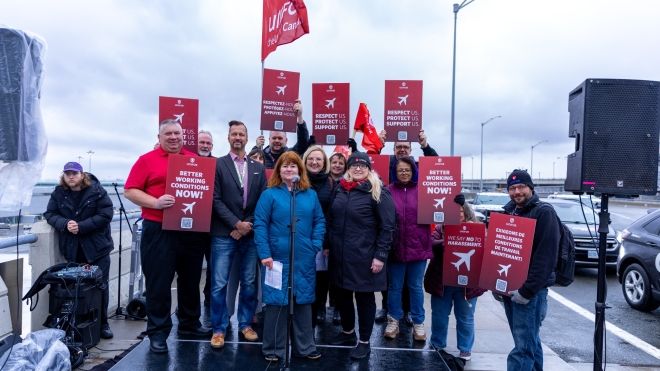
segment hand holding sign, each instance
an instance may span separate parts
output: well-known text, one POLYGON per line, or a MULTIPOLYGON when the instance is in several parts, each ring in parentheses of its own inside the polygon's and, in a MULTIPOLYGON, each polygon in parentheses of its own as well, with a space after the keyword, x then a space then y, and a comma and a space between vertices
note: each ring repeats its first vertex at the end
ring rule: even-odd
POLYGON ((175 201, 175 199, 172 195, 166 194, 164 194, 155 200, 154 207, 156 209, 165 209, 170 207, 174 205, 175 201))

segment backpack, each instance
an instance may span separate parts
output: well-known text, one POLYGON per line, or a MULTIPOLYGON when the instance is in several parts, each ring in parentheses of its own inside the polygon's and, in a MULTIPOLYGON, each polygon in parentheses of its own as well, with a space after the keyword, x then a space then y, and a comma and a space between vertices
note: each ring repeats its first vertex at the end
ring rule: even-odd
MULTIPOLYGON (((558 253, 555 268, 555 286, 567 287, 574 281, 576 248, 573 234, 569 228, 556 215, 560 228, 560 237, 558 253)), ((550 204, 543 202, 539 204, 551 206, 554 212, 554 207, 550 204)))
POLYGON ((574 281, 575 263, 575 256, 576 252, 574 238, 570 229, 557 217, 560 227, 560 239, 557 260, 555 268, 555 285, 564 287, 569 285, 574 281))

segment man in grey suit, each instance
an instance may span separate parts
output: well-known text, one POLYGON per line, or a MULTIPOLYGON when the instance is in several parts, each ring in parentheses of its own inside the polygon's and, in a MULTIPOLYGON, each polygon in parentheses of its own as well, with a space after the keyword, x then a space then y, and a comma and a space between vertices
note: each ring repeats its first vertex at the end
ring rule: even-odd
POLYGON ((230 153, 217 159, 211 232, 212 236, 211 249, 212 280, 211 297, 211 322, 213 330, 211 346, 218 349, 224 346, 226 330, 229 322, 226 299, 229 274, 234 259, 238 259, 240 268, 240 289, 238 312, 239 331, 247 341, 258 341, 258 336, 251 326, 257 303, 256 279, 257 255, 252 226, 256 204, 266 185, 265 171, 263 165, 247 157, 245 149, 248 139, 247 127, 241 121, 230 121, 228 139, 230 146, 230 153))

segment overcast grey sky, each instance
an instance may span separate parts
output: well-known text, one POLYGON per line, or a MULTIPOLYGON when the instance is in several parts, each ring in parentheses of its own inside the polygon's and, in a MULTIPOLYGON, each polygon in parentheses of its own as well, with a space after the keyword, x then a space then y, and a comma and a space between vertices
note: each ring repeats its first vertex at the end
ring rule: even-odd
MULTIPOLYGON (((228 152, 226 123, 233 118, 247 122, 251 144, 258 134, 261 91, 260 55, 262 0, 141 1, 23 0, 0 2, 0 23, 41 35, 48 44, 42 106, 49 147, 42 179, 57 179, 64 163, 82 156, 83 167, 89 167, 88 150, 92 150, 92 172, 102 179, 124 179, 134 161, 156 143, 158 95, 200 98, 200 128, 213 132, 216 156, 228 152)), ((463 175, 479 179, 480 123, 495 115, 503 116, 484 127, 484 178, 501 177, 515 167, 530 168, 530 145, 547 139, 534 150, 534 177, 548 178, 565 174, 565 157, 574 145, 568 135, 567 95, 575 87, 588 77, 660 80, 660 2, 650 0, 630 1, 592 0, 476 0, 458 13, 455 154, 463 156, 463 175)), ((307 0, 311 33, 289 45, 281 46, 266 59, 266 67, 300 72, 305 119, 311 121, 311 84, 317 82, 350 82, 351 122, 361 101, 368 104, 378 130, 382 128, 384 79, 419 79, 424 81, 423 125, 430 142, 440 155, 449 155, 453 22, 452 1, 434 0, 307 0)), ((392 153, 391 142, 382 153, 392 153)), ((416 144, 414 154, 421 154, 416 144)))

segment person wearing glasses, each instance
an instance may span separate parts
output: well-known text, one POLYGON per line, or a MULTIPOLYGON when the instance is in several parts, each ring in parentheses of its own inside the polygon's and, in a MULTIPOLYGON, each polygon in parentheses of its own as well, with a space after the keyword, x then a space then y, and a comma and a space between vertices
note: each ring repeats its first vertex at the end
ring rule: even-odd
POLYGON ((418 341, 426 341, 425 324, 423 280, 427 260, 433 256, 428 224, 418 224, 417 220, 418 206, 418 189, 417 182, 412 180, 417 174, 417 167, 412 157, 402 157, 397 160, 396 167, 397 179, 388 186, 396 208, 396 231, 388 268, 388 299, 387 306, 389 310, 384 337, 390 339, 395 339, 399 332, 399 322, 404 316, 402 301, 402 291, 404 284, 408 287, 410 302, 410 313, 413 324, 413 340, 418 341))
POLYGON ((340 181, 336 191, 327 216, 329 248, 329 262, 332 282, 337 288, 342 330, 331 343, 338 345, 357 345, 351 352, 351 359, 363 359, 369 356, 370 352, 369 340, 373 329, 376 310, 375 292, 385 290, 387 286, 387 276, 385 268, 392 242, 395 228, 395 207, 389 191, 383 187, 377 173, 372 170, 369 156, 361 151, 351 155, 347 162, 348 171, 340 181), (359 331, 359 339, 356 335, 355 322, 354 298, 357 305, 359 331))

